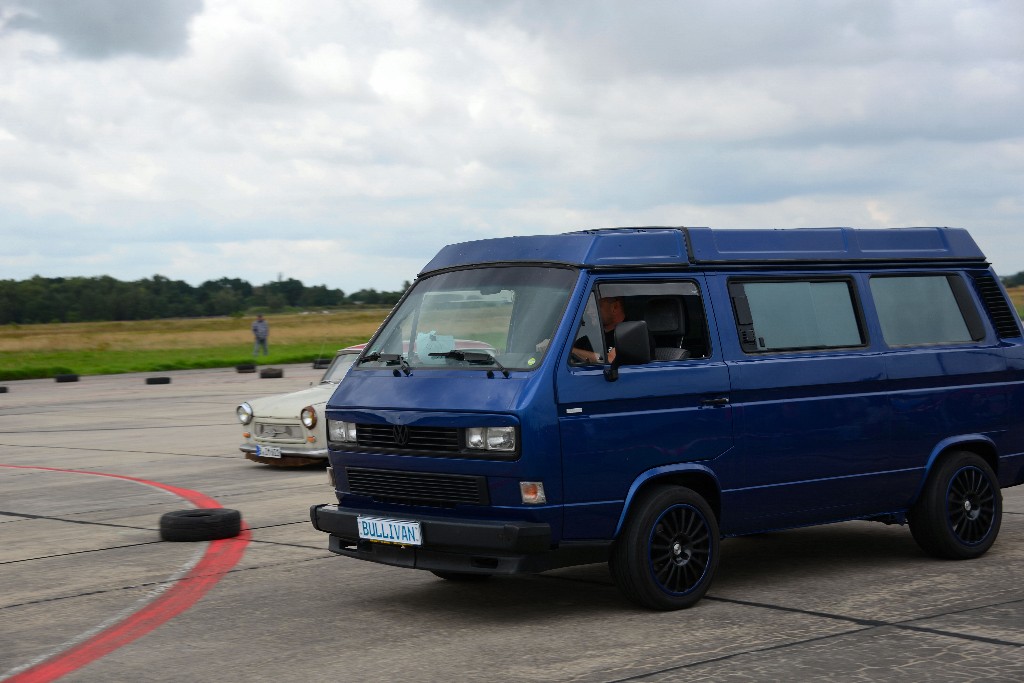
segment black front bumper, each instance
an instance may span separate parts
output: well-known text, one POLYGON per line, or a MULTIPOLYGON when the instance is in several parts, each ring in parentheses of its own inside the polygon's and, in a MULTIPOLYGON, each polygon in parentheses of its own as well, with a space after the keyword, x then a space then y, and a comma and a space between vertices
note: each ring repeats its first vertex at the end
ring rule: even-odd
POLYGON ((551 530, 548 524, 518 521, 470 519, 457 519, 416 515, 409 521, 419 521, 424 544, 420 546, 406 546, 367 541, 358 537, 357 520, 361 513, 334 505, 315 505, 310 508, 311 522, 316 529, 330 534, 329 550, 341 555, 395 566, 440 571, 489 574, 534 573, 561 566, 603 561, 607 558, 607 544, 570 544, 559 549, 552 549, 551 530))

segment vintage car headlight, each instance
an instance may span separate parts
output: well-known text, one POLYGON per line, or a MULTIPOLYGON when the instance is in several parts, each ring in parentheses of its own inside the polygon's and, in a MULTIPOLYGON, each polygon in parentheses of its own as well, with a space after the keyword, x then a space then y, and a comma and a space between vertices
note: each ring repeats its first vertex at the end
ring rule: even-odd
POLYGON ((483 427, 479 428, 467 428, 465 432, 466 436, 466 447, 472 449, 506 451, 514 451, 516 448, 515 427, 483 427))
POLYGON ((312 429, 317 423, 317 417, 316 410, 311 406, 305 406, 300 413, 300 418, 303 425, 308 429, 312 429))
POLYGON ((248 425, 253 420, 254 414, 251 406, 247 403, 243 403, 236 408, 236 415, 240 423, 244 425, 248 425))
POLYGON ((334 442, 357 442, 356 423, 335 420, 328 420, 328 440, 334 442))

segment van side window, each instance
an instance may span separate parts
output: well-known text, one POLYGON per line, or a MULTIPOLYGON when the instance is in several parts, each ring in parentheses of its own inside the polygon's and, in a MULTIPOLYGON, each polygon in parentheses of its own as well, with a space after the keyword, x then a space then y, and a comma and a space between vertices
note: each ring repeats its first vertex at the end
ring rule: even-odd
POLYGON ((774 281, 733 281, 729 286, 742 348, 746 353, 758 352, 858 347, 865 345, 865 336, 858 316, 851 282, 847 280, 778 280, 774 281))
POLYGON ((965 282, 956 275, 873 276, 869 281, 885 343, 890 346, 951 343, 964 343, 983 339, 985 334, 980 315, 970 298, 965 282))
POLYGON ((602 282, 590 297, 573 345, 572 364, 606 363, 614 343, 614 326, 624 320, 646 322, 650 339, 652 362, 707 358, 710 354, 707 323, 700 291, 693 281, 602 282))

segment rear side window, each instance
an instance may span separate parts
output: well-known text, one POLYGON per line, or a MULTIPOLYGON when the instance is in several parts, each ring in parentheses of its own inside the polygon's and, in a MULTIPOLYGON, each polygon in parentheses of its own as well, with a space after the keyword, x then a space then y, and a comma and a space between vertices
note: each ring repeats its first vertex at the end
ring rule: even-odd
POLYGON ((763 352, 857 347, 864 345, 865 339, 857 308, 851 283, 846 280, 778 280, 774 281, 746 281, 729 283, 742 349, 747 352, 763 352))
POLYGON ((898 346, 970 342, 984 339, 984 329, 978 312, 971 299, 964 281, 956 275, 936 275, 918 276, 905 275, 901 276, 876 276, 871 278, 870 285, 885 342, 890 346, 898 346))

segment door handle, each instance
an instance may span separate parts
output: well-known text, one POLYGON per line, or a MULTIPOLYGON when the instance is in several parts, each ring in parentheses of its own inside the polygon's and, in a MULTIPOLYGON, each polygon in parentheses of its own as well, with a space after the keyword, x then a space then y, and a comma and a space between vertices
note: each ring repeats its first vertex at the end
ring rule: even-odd
POLYGON ((712 407, 719 407, 728 405, 730 402, 728 397, 716 397, 712 398, 704 399, 701 401, 702 405, 712 407))

